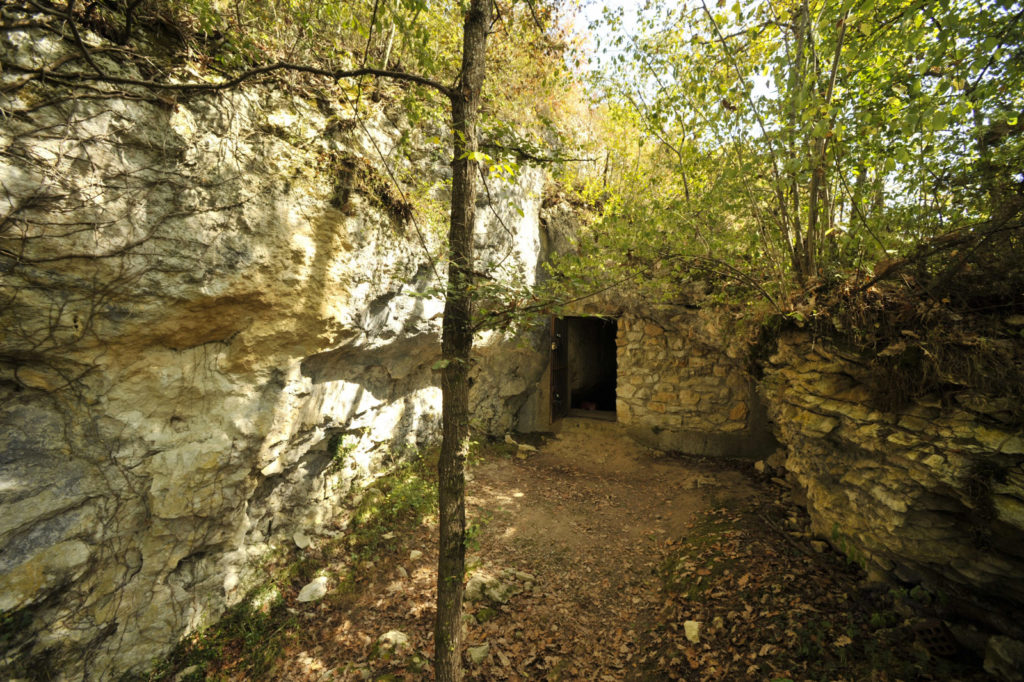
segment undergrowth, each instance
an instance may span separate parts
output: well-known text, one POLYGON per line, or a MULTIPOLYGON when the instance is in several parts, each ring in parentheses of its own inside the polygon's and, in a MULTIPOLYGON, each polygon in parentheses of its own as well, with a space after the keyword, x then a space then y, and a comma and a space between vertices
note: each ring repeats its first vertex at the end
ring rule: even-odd
POLYGON ((436 513, 437 493, 436 468, 436 448, 416 456, 411 462, 401 465, 391 473, 378 479, 364 490, 359 499, 348 528, 346 541, 353 557, 359 560, 368 560, 378 553, 393 539, 396 528, 419 522, 428 516, 436 513))
POLYGON ((249 679, 260 679, 270 675, 279 656, 290 641, 294 641, 298 623, 297 617, 290 612, 285 599, 273 582, 253 592, 246 600, 227 612, 223 618, 214 625, 182 642, 148 679, 155 680, 211 680, 227 679, 240 675, 249 679))
POLYGON ((808 303, 799 304, 792 311, 764 316, 751 352, 752 372, 760 377, 780 338, 788 331, 799 330, 811 336, 813 343, 834 348, 856 359, 862 370, 860 378, 871 392, 871 406, 882 411, 900 411, 925 396, 949 405, 962 393, 975 393, 997 402, 997 407, 981 417, 1011 426, 1024 423, 1024 331, 1005 322, 1013 307, 973 312, 962 299, 936 298, 920 294, 908 286, 882 282, 863 291, 852 280, 822 291, 808 303))
POLYGON ((344 534, 302 550, 280 550, 267 560, 265 580, 212 625, 185 638, 148 676, 124 677, 125 682, 132 681, 264 679, 272 676, 277 662, 290 646, 302 644, 303 633, 298 615, 304 606, 295 601, 300 588, 319 576, 326 576, 331 586, 323 601, 330 607, 341 607, 354 600, 360 579, 374 568, 374 561, 391 549, 400 535, 436 514, 437 487, 435 469, 436 449, 414 455, 368 485, 351 500, 353 511, 344 534))

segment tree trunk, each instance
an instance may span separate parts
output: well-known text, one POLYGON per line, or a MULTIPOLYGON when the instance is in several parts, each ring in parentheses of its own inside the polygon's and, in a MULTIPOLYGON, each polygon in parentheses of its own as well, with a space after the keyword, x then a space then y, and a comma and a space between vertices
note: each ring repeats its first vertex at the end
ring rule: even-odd
MULTIPOLYGON (((801 3, 793 22, 795 50, 789 74, 788 95, 791 99, 789 117, 789 154, 792 161, 796 160, 800 153, 797 146, 800 115, 798 108, 798 95, 804 91, 806 71, 804 62, 806 51, 807 25, 809 18, 806 14, 806 3, 801 3)), ((801 208, 799 170, 793 169, 790 173, 790 192, 793 241, 790 254, 793 268, 801 285, 806 282, 806 274, 804 256, 804 239, 801 216, 801 208)))
POLYGON ((822 244, 822 232, 828 232, 819 229, 820 216, 819 197, 824 200, 827 219, 831 222, 827 209, 827 187, 825 175, 826 151, 828 140, 834 128, 834 121, 830 109, 839 67, 848 14, 848 10, 840 18, 839 29, 827 86, 822 96, 828 122, 825 134, 812 139, 812 175, 809 192, 808 224, 807 235, 805 242, 805 272, 811 276, 818 274, 819 266, 819 257, 822 244))
POLYGON ((465 562, 465 488, 464 467, 469 438, 468 389, 469 364, 473 341, 471 283, 473 268, 473 233, 476 198, 476 161, 471 157, 477 149, 477 118, 485 69, 486 35, 491 21, 492 0, 472 0, 464 22, 462 74, 459 85, 451 94, 454 147, 450 226, 448 279, 443 320, 442 347, 443 439, 438 467, 439 481, 439 549, 437 591, 437 614, 434 633, 436 679, 440 682, 461 682, 463 675, 461 662, 463 585, 465 562))

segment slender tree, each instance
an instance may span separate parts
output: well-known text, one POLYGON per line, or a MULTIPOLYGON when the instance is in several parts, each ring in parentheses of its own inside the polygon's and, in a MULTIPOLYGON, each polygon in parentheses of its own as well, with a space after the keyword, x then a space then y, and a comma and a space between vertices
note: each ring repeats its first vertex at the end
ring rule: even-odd
POLYGON ((459 85, 448 93, 451 103, 453 138, 453 171, 448 253, 449 263, 446 303, 444 308, 442 345, 443 439, 438 466, 439 482, 439 553, 437 583, 437 611, 434 634, 436 679, 442 682, 454 682, 462 679, 461 665, 463 580, 465 564, 465 487, 464 466, 469 442, 468 395, 469 361, 473 343, 472 300, 468 285, 473 275, 473 231, 476 199, 475 164, 478 142, 477 127, 480 98, 485 72, 486 40, 492 12, 492 0, 472 0, 464 22, 462 66, 459 85))

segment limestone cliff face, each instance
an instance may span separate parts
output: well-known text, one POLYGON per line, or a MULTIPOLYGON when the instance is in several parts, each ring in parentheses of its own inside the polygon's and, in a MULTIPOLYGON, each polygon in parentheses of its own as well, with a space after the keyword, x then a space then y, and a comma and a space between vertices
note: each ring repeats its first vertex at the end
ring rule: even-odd
POLYGON ((785 467, 805 492, 814 530, 875 575, 887 575, 934 590, 945 605, 1018 639, 1024 634, 1019 615, 1024 603, 1024 436, 1013 414, 1016 406, 966 387, 944 397, 923 398, 897 412, 872 409, 866 359, 813 340, 801 333, 789 332, 780 339, 777 353, 770 358, 761 387, 780 440, 788 446, 785 467))
MULTIPOLYGON (((438 355, 441 301, 429 293, 444 274, 441 238, 388 182, 388 168, 413 182, 424 206, 446 204, 447 151, 429 145, 395 113, 366 108, 361 114, 264 87, 168 101, 104 96, 103 87, 83 98, 55 88, 27 88, 5 96, 4 106, 25 111, 0 127, 0 542, 0 611, 14 647, 0 667, 41 656, 70 678, 98 679, 146 666, 186 632, 212 620, 244 595, 260 557, 299 530, 313 534, 344 518, 343 496, 351 486, 404 448, 430 441, 438 432, 441 393, 431 365, 438 355)), ((515 185, 491 185, 492 206, 479 210, 480 261, 505 261, 504 276, 533 281, 543 257, 538 217, 544 173, 526 168, 515 185)), ((505 431, 543 369, 544 358, 496 333, 483 340, 473 401, 479 427, 505 431)), ((0 36, 3 58, 30 65, 52 62, 70 48, 43 36, 12 30, 0 36)))

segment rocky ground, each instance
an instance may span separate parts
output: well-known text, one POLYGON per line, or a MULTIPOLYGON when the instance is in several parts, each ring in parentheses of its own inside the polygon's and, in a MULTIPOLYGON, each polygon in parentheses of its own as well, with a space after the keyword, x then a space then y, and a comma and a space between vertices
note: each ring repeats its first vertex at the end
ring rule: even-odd
MULTIPOLYGON (((932 594, 867 584, 861 571, 821 540, 810 537, 800 511, 787 500, 786 487, 750 466, 718 464, 652 452, 621 436, 615 424, 567 419, 563 432, 536 445, 498 444, 471 467, 468 487, 471 539, 467 593, 467 678, 481 680, 985 680, 979 663, 956 646, 940 621, 929 618, 932 594)), ((370 540, 307 548, 306 557, 267 594, 215 631, 179 650, 159 673, 165 679, 430 680, 437 529, 431 516, 399 515, 397 527, 370 540)), ((384 502, 416 500, 429 494, 426 488, 394 486, 381 496, 384 502)))

